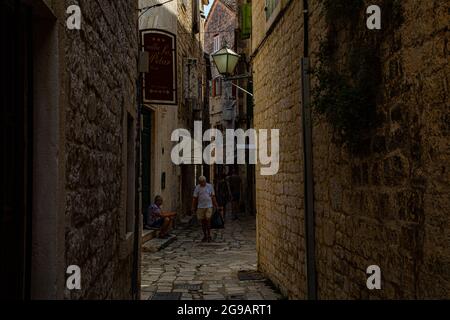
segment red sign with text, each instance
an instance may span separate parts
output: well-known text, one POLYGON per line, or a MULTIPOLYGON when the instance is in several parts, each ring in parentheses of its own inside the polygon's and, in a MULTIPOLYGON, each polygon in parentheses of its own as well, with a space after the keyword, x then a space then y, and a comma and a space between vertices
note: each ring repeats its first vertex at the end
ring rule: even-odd
POLYGON ((148 30, 142 31, 143 46, 143 50, 149 53, 149 72, 144 74, 144 103, 163 104, 177 104, 176 57, 176 36, 164 30, 153 30, 148 30))

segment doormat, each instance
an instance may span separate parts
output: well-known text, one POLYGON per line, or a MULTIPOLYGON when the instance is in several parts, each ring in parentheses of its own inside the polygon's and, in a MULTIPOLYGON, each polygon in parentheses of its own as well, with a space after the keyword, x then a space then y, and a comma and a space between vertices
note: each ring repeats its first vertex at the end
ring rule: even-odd
POLYGON ((265 277, 260 273, 256 271, 239 271, 238 273, 238 277, 240 281, 258 281, 265 280, 265 277))
POLYGON ((177 292, 169 293, 157 292, 152 296, 150 300, 181 300, 182 293, 177 292))
POLYGON ((182 289, 190 291, 200 291, 202 288, 202 284, 175 284, 174 287, 175 290, 180 289, 182 289))

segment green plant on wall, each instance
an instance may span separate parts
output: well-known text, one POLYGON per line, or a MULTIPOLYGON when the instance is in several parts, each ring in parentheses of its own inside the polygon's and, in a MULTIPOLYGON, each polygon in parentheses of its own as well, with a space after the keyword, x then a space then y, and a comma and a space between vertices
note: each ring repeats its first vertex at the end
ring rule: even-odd
POLYGON ((318 66, 313 72, 318 84, 313 90, 313 107, 318 113, 323 114, 332 125, 335 130, 335 136, 342 142, 347 144, 351 150, 356 151, 378 125, 380 121, 377 110, 377 104, 380 99, 381 72, 382 64, 380 57, 380 44, 386 35, 402 22, 398 17, 401 9, 397 0, 383 0, 383 7, 390 9, 384 20, 384 31, 369 33, 365 27, 365 11, 366 5, 363 0, 322 0, 328 27, 328 32, 320 47, 318 66), (348 35, 344 44, 339 42, 343 33, 348 35))
POLYGON ((376 108, 378 85, 379 87, 379 62, 376 56, 374 56, 366 46, 361 48, 352 48, 349 54, 349 67, 344 71, 339 72, 334 68, 329 66, 326 59, 330 59, 325 52, 321 54, 324 58, 315 73, 318 80, 318 85, 313 92, 314 102, 314 107, 319 113, 324 114, 342 140, 348 143, 350 147, 357 148, 359 144, 367 132, 378 124, 376 108))

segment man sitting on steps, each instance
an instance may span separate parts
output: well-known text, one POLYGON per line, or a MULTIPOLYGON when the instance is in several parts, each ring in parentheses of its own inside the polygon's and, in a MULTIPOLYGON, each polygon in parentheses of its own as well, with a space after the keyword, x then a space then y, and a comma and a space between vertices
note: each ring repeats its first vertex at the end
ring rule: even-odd
POLYGON ((148 208, 147 224, 144 229, 160 228, 159 238, 163 239, 169 237, 169 229, 173 228, 173 223, 177 213, 169 212, 162 212, 161 207, 163 203, 163 200, 161 196, 156 196, 153 204, 148 208))

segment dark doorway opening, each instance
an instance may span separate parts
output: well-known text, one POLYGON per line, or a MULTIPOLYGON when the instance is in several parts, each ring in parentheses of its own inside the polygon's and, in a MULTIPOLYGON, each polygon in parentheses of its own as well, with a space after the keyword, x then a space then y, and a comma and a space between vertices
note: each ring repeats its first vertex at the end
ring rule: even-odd
POLYGON ((152 131, 153 127, 152 123, 153 119, 152 111, 144 107, 142 111, 143 122, 142 135, 142 208, 145 219, 145 214, 147 210, 151 203, 152 199, 150 199, 151 193, 151 172, 152 168, 151 164, 152 146, 152 131))
POLYGON ((32 150, 33 129, 32 100, 32 35, 31 31, 32 15, 31 9, 23 4, 18 0, 5 0, 0 2, 0 49, 1 79, 0 86, 2 145, 1 183, 2 187, 1 193, 0 242, 0 299, 28 299, 30 292, 30 242, 31 238, 32 150))

